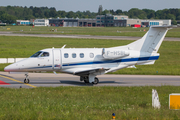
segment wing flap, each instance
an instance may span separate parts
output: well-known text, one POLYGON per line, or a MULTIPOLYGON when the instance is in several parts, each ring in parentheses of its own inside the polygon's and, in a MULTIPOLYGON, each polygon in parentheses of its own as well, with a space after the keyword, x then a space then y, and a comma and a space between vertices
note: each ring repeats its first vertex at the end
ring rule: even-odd
POLYGON ((68 73, 80 76, 83 76, 95 73, 104 71, 105 72, 107 70, 109 70, 109 68, 105 68, 100 67, 96 68, 82 68, 76 69, 78 68, 74 69, 76 68, 70 69, 66 69, 65 72, 69 72, 68 73))

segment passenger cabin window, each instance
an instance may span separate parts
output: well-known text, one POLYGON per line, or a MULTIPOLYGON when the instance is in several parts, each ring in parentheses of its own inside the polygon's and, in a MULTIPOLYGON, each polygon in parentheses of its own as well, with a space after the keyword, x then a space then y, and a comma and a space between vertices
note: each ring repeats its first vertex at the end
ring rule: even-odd
POLYGON ((68 53, 64 53, 64 57, 67 58, 69 57, 68 53))
POLYGON ((92 53, 90 53, 90 58, 93 58, 94 56, 94 54, 92 53))
POLYGON ((47 52, 43 52, 41 55, 41 57, 48 57, 49 55, 49 53, 47 52))
POLYGON ((84 58, 84 53, 80 53, 80 58, 84 58))
POLYGON ((72 58, 76 58, 76 53, 73 53, 72 56, 72 58))

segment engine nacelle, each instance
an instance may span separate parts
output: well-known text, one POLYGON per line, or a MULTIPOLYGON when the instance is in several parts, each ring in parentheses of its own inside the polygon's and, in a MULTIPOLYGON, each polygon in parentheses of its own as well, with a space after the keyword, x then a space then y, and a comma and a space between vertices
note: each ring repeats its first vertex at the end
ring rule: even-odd
POLYGON ((129 55, 129 52, 124 50, 117 49, 111 48, 105 48, 107 49, 103 48, 102 51, 102 56, 106 59, 115 59, 127 56, 129 55))

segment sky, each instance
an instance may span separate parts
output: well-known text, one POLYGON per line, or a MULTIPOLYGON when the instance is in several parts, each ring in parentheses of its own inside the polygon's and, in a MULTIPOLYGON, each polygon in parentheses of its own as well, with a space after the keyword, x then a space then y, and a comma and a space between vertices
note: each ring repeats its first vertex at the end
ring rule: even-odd
POLYGON ((180 0, 0 0, 1 2, 0 6, 9 6, 7 5, 14 6, 23 6, 31 7, 29 6, 38 7, 46 7, 50 8, 51 7, 55 7, 57 11, 59 10, 63 10, 67 12, 70 11, 76 12, 77 11, 84 11, 88 10, 91 12, 98 12, 98 9, 99 5, 102 5, 104 11, 106 9, 108 10, 113 9, 115 12, 117 9, 121 9, 123 11, 127 11, 133 8, 145 9, 144 8, 155 10, 155 11, 164 9, 175 8, 180 8, 180 0))

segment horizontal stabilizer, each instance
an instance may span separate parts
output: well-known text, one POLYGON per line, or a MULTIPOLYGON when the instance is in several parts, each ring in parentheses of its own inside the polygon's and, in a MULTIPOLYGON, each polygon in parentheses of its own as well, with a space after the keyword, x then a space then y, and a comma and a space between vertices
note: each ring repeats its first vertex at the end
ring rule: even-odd
POLYGON ((119 65, 118 67, 114 67, 106 71, 105 73, 114 72, 120 69, 122 69, 128 67, 128 65, 119 65))
POLYGON ((155 60, 153 60, 153 61, 145 63, 139 64, 137 65, 150 65, 155 63, 155 60))

